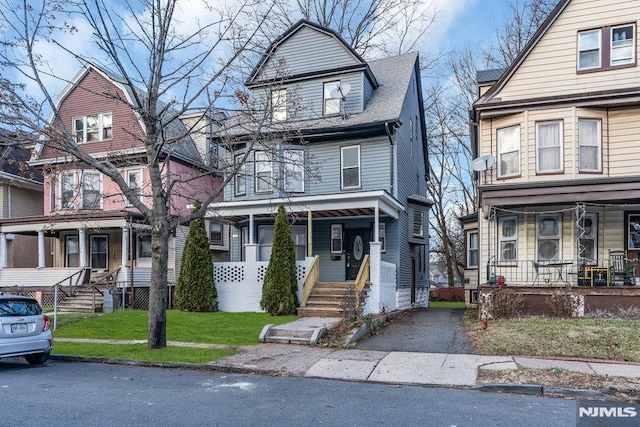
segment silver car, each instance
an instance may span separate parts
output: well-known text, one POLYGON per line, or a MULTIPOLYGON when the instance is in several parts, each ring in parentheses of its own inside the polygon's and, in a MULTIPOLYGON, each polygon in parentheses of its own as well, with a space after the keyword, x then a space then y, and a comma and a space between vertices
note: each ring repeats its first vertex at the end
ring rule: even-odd
POLYGON ((24 356, 28 363, 34 365, 41 364, 47 361, 53 346, 53 340, 50 328, 50 318, 43 313, 39 304, 35 299, 23 296, 4 294, 0 294, 0 358, 19 356, 24 356))

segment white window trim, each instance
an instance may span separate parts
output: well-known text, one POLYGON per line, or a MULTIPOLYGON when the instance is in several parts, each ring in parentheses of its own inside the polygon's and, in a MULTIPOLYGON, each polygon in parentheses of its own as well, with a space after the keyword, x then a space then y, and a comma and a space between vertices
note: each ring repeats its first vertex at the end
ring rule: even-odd
POLYGON ((75 209, 76 204, 77 200, 77 176, 75 171, 65 171, 59 174, 60 179, 59 192, 59 209, 64 210, 71 210, 75 209), (68 207, 64 205, 64 195, 65 189, 64 185, 66 176, 71 177, 71 196, 68 207))
POLYGON ((81 171, 80 174, 81 181, 80 184, 80 209, 102 209, 103 203, 103 184, 102 173, 95 171, 81 171), (84 181, 86 176, 93 175, 98 176, 98 201, 97 206, 89 207, 84 207, 84 181))
POLYGON ((217 221, 208 221, 208 230, 209 244, 213 246, 225 246, 225 226, 224 224, 217 221), (214 241, 211 237, 212 227, 214 224, 220 226, 220 241, 214 241))
POLYGON ((77 235, 68 235, 66 236, 65 237, 65 249, 64 247, 65 255, 65 267, 75 267, 80 266, 80 255, 79 250, 80 252, 79 236, 77 235), (69 260, 69 254, 70 256, 69 247, 69 241, 71 240, 75 240, 78 251, 77 253, 78 259, 77 266, 73 265, 73 266, 70 265, 69 260))
MULTIPOLYGON (((578 140, 579 148, 578 152, 579 156, 578 163, 578 168, 580 172, 602 172, 602 119, 597 119, 579 118, 578 121, 578 140), (580 135, 580 122, 597 122, 597 148, 596 169, 590 169, 582 168, 580 159, 582 144, 582 139, 580 135)), ((592 145, 583 145, 586 147, 592 147, 592 145)))
POLYGON ((340 115, 340 106, 341 100, 336 98, 331 98, 330 95, 331 90, 327 90, 327 86, 333 86, 338 87, 341 83, 340 79, 336 81, 329 81, 323 83, 323 115, 328 116, 340 115), (338 112, 327 112, 327 100, 335 100, 337 99, 338 103, 338 112))
POLYGON ((273 192, 273 179, 274 175, 273 166, 273 161, 270 154, 264 151, 256 151, 254 154, 254 193, 259 194, 269 193, 273 192), (268 183, 268 188, 263 190, 258 190, 258 184, 260 180, 258 169, 258 164, 262 164, 265 165, 265 170, 261 172, 269 172, 270 179, 268 183), (258 160, 258 157, 264 155, 266 160, 258 160))
POLYGON ((498 218, 498 262, 501 264, 512 264, 517 262, 518 252, 518 220, 516 216, 507 216, 498 218), (511 259, 507 260, 503 259, 502 254, 502 242, 514 242, 515 248, 515 259, 511 259), (502 231, 504 222, 508 221, 514 221, 515 232, 513 236, 505 237, 502 231))
POLYGON ((614 67, 631 64, 635 63, 636 47, 636 23, 630 23, 628 24, 619 25, 611 27, 610 32, 610 41, 609 39, 610 47, 609 45, 610 53, 610 66, 614 67), (614 42, 613 38, 614 30, 617 29, 625 27, 630 27, 632 32, 631 45, 631 57, 623 62, 621 62, 614 64, 613 63, 614 42))
POLYGON ((471 257, 471 251, 475 251, 477 254, 477 259, 479 259, 479 235, 477 230, 467 230, 466 249, 467 253, 466 260, 466 267, 469 269, 478 269, 478 263, 472 265, 470 261, 471 257), (476 236, 476 247, 474 248, 471 247, 471 238, 472 234, 476 236))
POLYGON ((546 121, 536 122, 535 126, 536 132, 535 139, 536 137, 536 173, 551 173, 562 172, 564 169, 564 162, 563 153, 564 149, 563 132, 563 120, 553 120, 551 121, 546 121), (540 125, 549 125, 552 124, 558 124, 559 141, 559 145, 557 148, 559 152, 559 169, 541 169, 540 160, 541 159, 540 152, 540 148, 552 148, 550 147, 540 147, 539 141, 540 133, 538 129, 540 125))
POLYGON ((498 129, 496 132, 497 141, 498 161, 498 178, 506 178, 518 176, 521 174, 521 136, 520 125, 516 125, 514 126, 510 126, 498 129), (517 150, 513 151, 503 152, 501 145, 502 145, 500 137, 501 133, 509 131, 517 128, 518 142, 518 146, 517 150), (513 173, 505 173, 502 169, 502 156, 513 152, 517 153, 517 171, 513 173))
POLYGON ((424 237, 424 212, 419 210, 413 210, 413 237, 424 237))
POLYGON ((594 258, 586 260, 587 264, 593 265, 597 265, 598 255, 598 213, 585 213, 585 220, 590 219, 592 223, 592 230, 591 235, 585 234, 585 240, 593 240, 593 248, 594 248, 593 252, 594 258))
MULTIPOLYGON (((246 165, 246 160, 238 169, 236 174, 234 178, 234 196, 243 196, 247 194, 247 188, 246 165), (239 189, 239 185, 242 181, 244 187, 241 192, 239 189)), ((244 157, 244 152, 243 154, 239 154, 234 157, 235 164, 239 163, 244 157)))
POLYGON ((341 147, 341 156, 340 160, 341 172, 340 174, 341 178, 341 189, 352 189, 361 188, 361 152, 360 145, 351 145, 349 146, 341 147), (346 187, 344 183, 344 171, 347 169, 358 169, 358 185, 346 187), (352 166, 344 167, 344 154, 345 150, 354 149, 355 147, 357 150, 357 156, 358 162, 356 166, 352 166))
POLYGON ((577 64, 577 68, 579 71, 597 69, 602 67, 602 29, 593 29, 591 30, 582 31, 578 32, 578 43, 577 64), (580 62, 580 54, 583 50, 581 46, 581 35, 590 33, 598 33, 598 64, 594 66, 585 67, 581 67, 580 62))
POLYGON ((285 149, 283 152, 283 191, 291 193, 304 193, 305 189, 305 154, 304 150, 296 149, 285 149), (287 179, 289 173, 296 174, 300 172, 300 179, 295 179, 295 182, 300 184, 300 188, 289 188, 287 184, 288 180, 287 179), (290 156, 294 153, 297 154, 295 159, 290 156), (299 162, 294 161, 298 158, 299 162))
POLYGON ((76 142, 81 143, 88 143, 104 141, 113 139, 113 116, 112 112, 106 112, 104 113, 90 114, 82 116, 76 116, 72 118, 72 127, 73 133, 76 137, 76 142), (98 116, 98 139, 95 141, 87 141, 87 117, 94 116, 98 116), (83 126, 82 132, 83 134, 82 140, 77 138, 76 123, 77 120, 82 120, 83 126), (111 116, 111 126, 104 126, 104 116, 111 116), (107 138, 104 138, 104 130, 111 127, 111 137, 107 138))
POLYGON ((540 214, 536 216, 536 236, 535 243, 536 261, 546 262, 561 261, 563 255, 562 251, 563 251, 562 235, 563 219, 562 213, 556 213, 552 214, 540 214), (558 240, 558 250, 557 257, 549 259, 541 259, 539 252, 539 245, 541 240, 558 240), (557 222, 558 230, 558 234, 555 236, 541 236, 540 229, 541 219, 552 218, 557 222))
POLYGON ((381 244, 381 253, 386 253, 386 240, 387 242, 386 235, 386 223, 380 222, 379 223, 379 232, 378 230, 379 241, 381 244))
MULTIPOLYGON (((126 184, 131 188, 131 180, 130 182, 131 174, 136 174, 138 177, 138 181, 137 196, 140 200, 142 196, 143 178, 143 172, 141 168, 137 168, 135 169, 127 169, 124 171, 126 184)), ((132 205, 128 198, 124 197, 126 206, 132 206, 132 205)))
POLYGON ((330 252, 333 254, 342 254, 344 250, 343 228, 342 224, 331 224, 330 229, 330 252), (334 241, 340 240, 340 249, 334 249, 334 241), (334 237, 334 230, 338 235, 338 237, 334 237))
POLYGON ((278 89, 273 89, 271 92, 271 97, 270 101, 271 109, 271 116, 273 121, 285 121, 287 118, 287 92, 286 88, 282 88, 278 89))

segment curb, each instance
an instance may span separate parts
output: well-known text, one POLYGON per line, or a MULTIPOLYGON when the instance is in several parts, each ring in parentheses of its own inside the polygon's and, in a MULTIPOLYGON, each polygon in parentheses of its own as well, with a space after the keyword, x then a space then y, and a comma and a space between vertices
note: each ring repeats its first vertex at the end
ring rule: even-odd
POLYGON ((550 387, 534 384, 485 384, 472 387, 472 389, 484 392, 509 393, 516 394, 537 395, 550 397, 560 395, 572 398, 583 398, 607 400, 620 400, 615 396, 592 390, 550 387))

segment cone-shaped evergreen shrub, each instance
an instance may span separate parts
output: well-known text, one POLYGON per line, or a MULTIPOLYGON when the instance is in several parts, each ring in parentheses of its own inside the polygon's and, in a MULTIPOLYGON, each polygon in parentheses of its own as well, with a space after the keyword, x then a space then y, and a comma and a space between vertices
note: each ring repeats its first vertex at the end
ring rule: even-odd
MULTIPOLYGON (((182 258, 182 262, 177 284, 175 304, 179 310, 193 312, 212 312, 218 310, 217 292, 213 276, 213 264, 209 246, 209 242, 203 218, 198 218, 191 221, 188 235, 182 258)), ((194 211, 200 208, 200 202, 195 202, 194 211)))
POLYGON ((284 206, 280 205, 276 216, 274 228, 274 235, 271 255, 264 281, 262 290, 261 307, 272 315, 285 315, 294 314, 298 303, 297 292, 296 259, 290 228, 284 206))

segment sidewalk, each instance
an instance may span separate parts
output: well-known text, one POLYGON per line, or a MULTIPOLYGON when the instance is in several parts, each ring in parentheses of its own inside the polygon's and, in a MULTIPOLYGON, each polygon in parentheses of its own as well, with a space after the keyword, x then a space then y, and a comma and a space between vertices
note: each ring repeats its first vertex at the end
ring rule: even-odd
MULTIPOLYGON (((574 397, 606 398, 606 395, 588 390, 574 390, 549 388, 534 384, 477 384, 478 371, 482 369, 499 370, 516 370, 520 368, 543 369, 555 369, 599 375, 618 376, 640 380, 640 365, 508 356, 488 356, 465 354, 395 352, 343 349, 284 344, 260 344, 236 348, 240 353, 200 366, 206 368, 272 375, 287 375, 353 381, 472 388, 496 392, 514 392, 524 394, 562 394, 574 397)), ((168 345, 220 348, 203 344, 169 342, 168 345)), ((91 342, 114 343, 131 343, 122 341, 90 340, 91 342)), ((51 356, 55 359, 79 359, 62 356, 51 356)), ((55 341, 82 341, 59 338, 55 341)), ((146 365, 168 365, 140 362, 146 365)))

